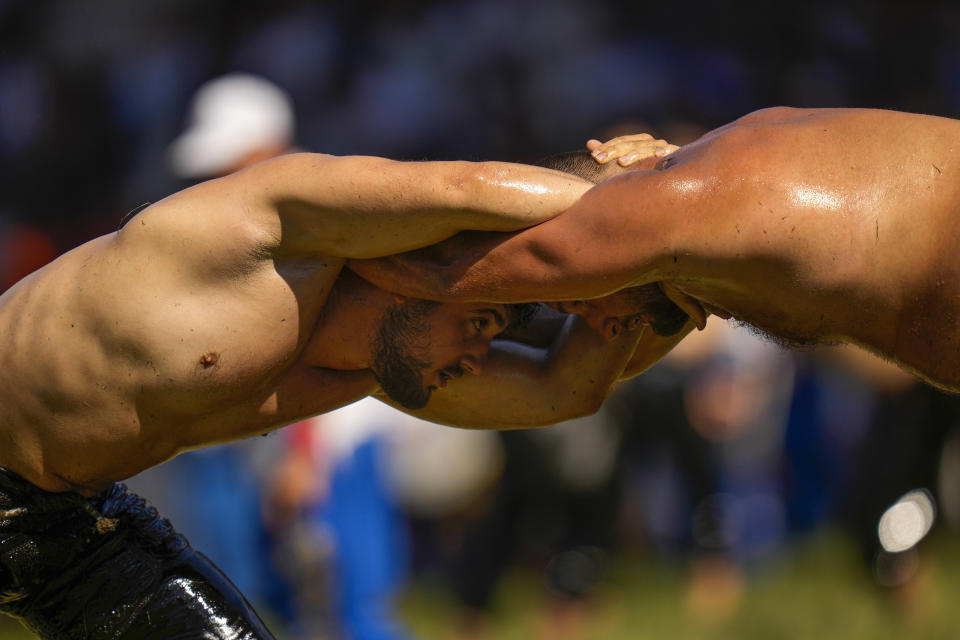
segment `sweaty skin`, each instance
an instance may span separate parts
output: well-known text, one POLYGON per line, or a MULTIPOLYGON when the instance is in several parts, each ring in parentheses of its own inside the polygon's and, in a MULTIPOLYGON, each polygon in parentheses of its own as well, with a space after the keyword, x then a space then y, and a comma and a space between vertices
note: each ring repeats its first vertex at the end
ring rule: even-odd
MULTIPOLYGON (((258 434, 344 405, 369 394, 382 395, 372 372, 374 337, 386 309, 414 303, 341 270, 348 258, 375 257, 428 245, 464 229, 513 230, 544 220, 571 206, 591 184, 558 172, 503 163, 401 163, 375 158, 293 154, 182 191, 144 210, 117 232, 89 241, 18 283, 0 297, 0 464, 48 491, 70 490, 88 495, 188 449, 258 434)), ((441 304, 426 316, 430 331, 420 348, 424 356, 423 382, 439 399, 419 414, 447 423, 489 427, 547 424, 595 410, 632 357, 642 330, 606 343, 575 317, 566 318, 549 347, 538 348, 511 341, 491 349, 492 339, 504 329, 506 309, 498 304, 441 304), (500 392, 496 402, 472 399, 468 377, 492 382, 483 393, 500 392), (563 347, 570 344, 594 369, 584 376, 563 347), (450 392, 458 402, 441 400, 450 392)))
POLYGON ((941 389, 960 393, 960 147, 960 122, 951 119, 880 110, 775 108, 755 112, 710 133, 657 162, 651 169, 633 171, 599 184, 563 215, 523 232, 485 235, 457 261, 432 266, 419 254, 354 264, 354 270, 382 286, 392 286, 401 272, 407 284, 400 292, 443 300, 571 300, 595 298, 628 287, 656 282, 681 308, 735 317, 789 343, 851 342, 891 360, 941 389))

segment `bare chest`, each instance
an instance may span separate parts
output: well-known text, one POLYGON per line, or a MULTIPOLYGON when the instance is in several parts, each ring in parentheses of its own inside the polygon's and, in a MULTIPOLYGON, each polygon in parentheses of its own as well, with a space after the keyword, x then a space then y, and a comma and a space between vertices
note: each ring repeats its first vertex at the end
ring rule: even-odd
POLYGON ((265 269, 230 284, 181 290, 167 298, 161 296, 145 305, 153 311, 139 323, 130 341, 135 350, 132 360, 139 368, 137 379, 159 407, 192 415, 222 412, 225 407, 264 401, 289 379, 301 371, 300 356, 322 314, 326 300, 339 272, 340 265, 311 261, 265 269))

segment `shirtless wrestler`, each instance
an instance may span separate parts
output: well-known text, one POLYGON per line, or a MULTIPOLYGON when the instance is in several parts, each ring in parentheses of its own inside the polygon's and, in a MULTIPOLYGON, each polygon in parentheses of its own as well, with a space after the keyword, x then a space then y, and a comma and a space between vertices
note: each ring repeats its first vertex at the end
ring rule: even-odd
MULTIPOLYGON (((702 325, 708 312, 739 319, 789 344, 851 342, 889 359, 943 390, 960 392, 960 172, 960 122, 945 118, 879 110, 774 108, 758 111, 709 133, 669 155, 596 186, 563 215, 521 233, 480 235, 467 242, 459 237, 461 256, 444 264, 430 265, 429 256, 418 254, 356 264, 356 270, 384 287, 404 278, 400 292, 443 300, 492 299, 506 303, 540 298, 567 301, 565 309, 612 317, 632 312, 627 290, 595 304, 589 300, 631 286, 655 283, 702 325)), ((593 145, 594 153, 609 153, 605 160, 630 154, 631 137, 593 145)))
POLYGON ((347 259, 376 257, 429 245, 463 229, 514 230, 546 219, 571 206, 592 184, 560 172, 503 163, 404 163, 375 158, 294 154, 271 160, 175 194, 138 214, 117 232, 86 243, 15 285, 0 298, 0 607, 45 638, 153 637, 258 638, 271 636, 235 589, 141 500, 115 482, 188 449, 262 433, 373 394, 430 419, 467 426, 522 426, 551 423, 595 410, 620 374, 664 348, 655 335, 625 327, 614 340, 602 341, 578 317, 559 317, 548 336, 538 324, 535 344, 517 339, 491 342, 507 325, 515 308, 491 303, 435 303, 403 297, 376 287, 343 268, 347 259))

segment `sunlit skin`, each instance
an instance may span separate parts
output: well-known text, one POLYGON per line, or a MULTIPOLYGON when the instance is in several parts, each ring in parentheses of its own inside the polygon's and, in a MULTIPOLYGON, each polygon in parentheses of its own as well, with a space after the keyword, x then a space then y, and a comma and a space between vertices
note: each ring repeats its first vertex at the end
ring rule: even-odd
POLYGON ((650 320, 649 314, 645 312, 637 312, 634 306, 615 293, 598 299, 548 303, 551 307, 560 312, 581 315, 591 328, 607 340, 615 339, 623 327, 635 328, 640 324, 649 324, 650 320))
POLYGON ((459 378, 465 374, 481 375, 492 339, 502 332, 507 326, 507 313, 504 305, 468 303, 464 304, 442 304, 431 317, 430 344, 429 351, 432 367, 425 379, 429 388, 434 390, 445 387, 450 380, 459 378))
MULTIPOLYGON (((411 310, 424 301, 379 288, 343 269, 348 259, 375 257, 426 246, 466 229, 507 232, 541 222, 570 207, 592 185, 567 174, 509 163, 401 163, 378 158, 291 154, 179 192, 137 214, 120 231, 91 240, 19 282, 0 298, 0 463, 42 489, 91 494, 188 449, 263 433, 372 395, 389 402, 378 382, 375 345, 388 312, 411 310)), ((516 338, 493 341, 508 322, 503 304, 454 302, 436 306, 421 318, 421 330, 405 340, 430 403, 414 414, 447 424, 488 428, 539 426, 594 412, 624 372, 644 368, 667 347, 639 331, 624 331, 622 337, 605 342, 576 317, 564 318, 530 344, 516 338)))
MULTIPOLYGON (((435 271, 415 254, 352 266, 385 287, 401 273, 412 286, 402 291, 448 301, 486 297, 504 302, 532 299, 582 300, 600 297, 627 287, 656 283, 700 325, 710 311, 740 319, 790 343, 849 342, 886 357, 941 389, 960 392, 960 178, 960 121, 943 118, 879 110, 774 108, 755 112, 719 129, 661 159, 599 184, 561 216, 523 232, 484 238, 474 252, 465 247, 462 258, 435 271)), ((629 140, 614 140, 606 146, 592 145, 597 152, 631 148, 629 140)))

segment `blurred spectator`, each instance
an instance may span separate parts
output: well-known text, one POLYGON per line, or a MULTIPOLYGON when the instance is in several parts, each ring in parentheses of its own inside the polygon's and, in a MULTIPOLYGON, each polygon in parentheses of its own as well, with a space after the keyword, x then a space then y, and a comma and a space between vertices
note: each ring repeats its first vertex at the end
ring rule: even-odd
POLYGON ((704 332, 692 334, 650 371, 624 386, 610 402, 626 432, 630 473, 626 492, 635 510, 627 531, 634 540, 648 540, 662 553, 692 559, 686 604, 689 615, 709 624, 723 624, 737 612, 743 588, 742 567, 754 565, 775 553, 786 540, 785 507, 781 476, 783 438, 793 384, 793 367, 789 355, 778 347, 718 319, 712 319, 704 332))
POLYGON ((294 630, 303 637, 343 637, 355 640, 387 640, 407 637, 394 612, 396 598, 409 573, 411 553, 406 517, 439 521, 463 510, 485 490, 499 466, 500 452, 492 432, 451 429, 421 421, 369 398, 294 426, 284 432, 288 453, 274 466, 266 507, 278 566, 293 587, 294 630))
POLYGON ((554 640, 579 637, 589 625, 591 597, 603 577, 613 546, 620 497, 619 468, 620 435, 603 411, 596 416, 565 422, 547 429, 498 432, 505 454, 503 470, 491 494, 463 518, 463 528, 449 560, 451 581, 460 603, 458 637, 464 640, 478 640, 491 637, 489 627, 492 598, 506 572, 516 564, 531 565, 544 575, 546 603, 538 637, 554 640))
POLYGON ((169 157, 171 166, 177 175, 184 178, 201 179, 226 175, 257 162, 290 152, 293 148, 294 130, 294 112, 289 98, 281 89, 265 79, 247 74, 233 73, 207 82, 198 90, 191 103, 189 127, 170 146, 169 157))
POLYGON ((48 263, 56 257, 56 252, 52 239, 41 229, 23 223, 0 227, 0 294, 24 277, 48 263))
POLYGON ((383 461, 386 445, 383 430, 396 421, 390 409, 369 398, 339 410, 293 425, 282 433, 286 449, 271 470, 264 508, 272 541, 271 556, 290 588, 286 592, 290 629, 297 638, 349 638, 353 640, 397 640, 407 637, 395 617, 393 600, 406 575, 406 528, 387 485, 383 461))

